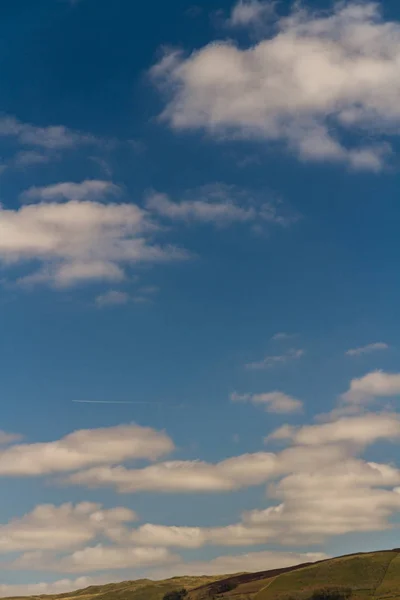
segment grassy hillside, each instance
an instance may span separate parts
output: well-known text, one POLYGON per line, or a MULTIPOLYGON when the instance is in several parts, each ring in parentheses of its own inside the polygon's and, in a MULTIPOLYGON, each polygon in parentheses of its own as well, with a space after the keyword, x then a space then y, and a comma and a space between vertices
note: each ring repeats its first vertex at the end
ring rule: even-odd
POLYGON ((400 549, 386 551, 354 554, 312 563, 307 563, 290 567, 253 573, 244 573, 228 576, 178 577, 161 581, 141 580, 91 587, 71 593, 48 596, 31 597, 32 600, 162 600, 166 592, 186 588, 189 592, 185 600, 309 600, 314 591, 324 588, 344 587, 352 590, 351 600, 400 600, 400 549))

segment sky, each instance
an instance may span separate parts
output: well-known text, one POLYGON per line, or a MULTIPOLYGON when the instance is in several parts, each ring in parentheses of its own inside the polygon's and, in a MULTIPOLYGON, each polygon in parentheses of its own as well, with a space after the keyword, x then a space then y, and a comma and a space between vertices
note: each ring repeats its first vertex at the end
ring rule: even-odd
POLYGON ((397 2, 269 2, 261 0, 138 3, 127 0, 3 0, 0 7, 0 362, 1 384, 0 461, 0 596, 62 592, 98 583, 146 577, 156 579, 183 574, 219 574, 270 569, 355 552, 398 547, 400 516, 400 394, 399 257, 400 7, 397 2))

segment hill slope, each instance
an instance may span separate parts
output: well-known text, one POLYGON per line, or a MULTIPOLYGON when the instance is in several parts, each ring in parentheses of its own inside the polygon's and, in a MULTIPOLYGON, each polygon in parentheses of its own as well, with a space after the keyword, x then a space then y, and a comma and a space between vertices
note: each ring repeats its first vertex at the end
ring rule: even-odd
POLYGON ((400 600, 400 549, 384 551, 354 554, 296 566, 287 568, 234 576, 204 585, 189 592, 189 600, 205 600, 209 599, 228 600, 290 600, 308 600, 314 591, 329 587, 344 587, 352 589, 352 600, 400 600))
POLYGON ((49 596, 35 596, 30 599, 43 600, 162 600, 166 592, 184 588, 188 590, 187 600, 308 600, 314 591, 328 587, 346 587, 352 589, 352 600, 400 600, 400 548, 386 551, 354 554, 285 568, 252 573, 245 573, 228 576, 179 577, 161 581, 153 581, 146 579, 91 587, 74 592, 49 596))

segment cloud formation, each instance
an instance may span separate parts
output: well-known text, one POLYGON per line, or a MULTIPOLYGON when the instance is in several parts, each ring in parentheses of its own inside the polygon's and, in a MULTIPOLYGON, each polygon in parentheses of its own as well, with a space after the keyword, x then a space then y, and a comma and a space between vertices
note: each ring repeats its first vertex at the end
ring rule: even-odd
POLYGON ((354 444, 358 446, 364 446, 382 439, 396 439, 400 438, 400 415, 387 413, 367 413, 367 414, 348 417, 342 417, 336 420, 330 422, 312 425, 306 425, 299 428, 284 426, 275 431, 266 438, 267 440, 280 439, 289 439, 294 443, 300 445, 324 445, 341 443, 348 444, 354 444))
POLYGON ((84 573, 114 570, 119 569, 139 569, 176 562, 178 557, 172 554, 167 548, 120 546, 104 545, 100 543, 94 546, 90 546, 77 550, 58 559, 52 554, 44 552, 33 552, 23 554, 8 566, 13 569, 43 570, 44 566, 49 571, 55 571, 59 573, 84 573))
POLYGON ((116 306, 126 304, 129 300, 129 295, 125 292, 120 291, 116 290, 110 290, 96 297, 96 304, 101 308, 109 306, 116 306))
POLYGON ((0 584, 0 597, 10 597, 34 595, 45 595, 65 593, 79 589, 83 589, 92 585, 99 585, 109 583, 109 577, 89 577, 84 576, 74 579, 62 579, 51 582, 45 582, 22 584, 0 584))
POLYGON ((396 373, 388 373, 378 370, 369 373, 360 378, 353 379, 350 384, 349 390, 342 395, 341 399, 346 403, 358 405, 369 401, 375 397, 392 397, 400 394, 400 374, 396 373))
MULTIPOLYGON (((50 202, 26 205, 14 210, 0 207, 0 263, 8 267, 28 268, 34 262, 42 266, 19 279, 23 284, 50 283, 60 288, 86 281, 100 280, 117 281, 124 279, 126 267, 140 263, 150 263, 165 262, 187 258, 187 253, 172 246, 158 246, 151 237, 157 230, 157 226, 149 221, 145 212, 134 204, 104 204, 99 202, 70 200, 62 203, 50 202)), ((50 190, 50 196, 58 195, 67 195, 72 192, 68 184, 68 188, 57 186, 50 190)), ((84 188, 78 188, 78 194, 89 193, 87 184, 82 184, 84 188)), ((35 193, 49 195, 49 189, 42 189, 35 193)))
POLYGON ((174 461, 159 463, 140 469, 129 469, 122 466, 111 467, 103 466, 82 471, 73 474, 66 479, 66 483, 82 485, 93 488, 108 486, 113 487, 122 493, 130 493, 144 491, 171 493, 185 493, 225 492, 263 483, 275 472, 276 457, 271 453, 260 452, 253 454, 247 454, 230 458, 214 464, 201 461, 174 461))
POLYGON ((269 223, 286 227, 296 221, 299 216, 289 213, 285 208, 282 201, 262 198, 255 198, 249 192, 232 185, 218 183, 204 186, 200 188, 186 192, 183 199, 178 202, 174 201, 166 194, 153 192, 146 198, 146 208, 153 213, 162 218, 187 223, 206 223, 219 227, 231 225, 235 223, 243 223, 253 225, 265 224, 269 223))
MULTIPOLYGON (((400 90, 400 24, 396 21, 383 21, 379 3, 355 2, 335 3, 330 13, 322 13, 304 8, 295 3, 290 15, 276 19, 271 35, 244 49, 231 41, 212 42, 188 56, 176 51, 168 53, 151 69, 151 76, 168 99, 161 118, 176 130, 198 129, 207 131, 211 136, 281 142, 302 160, 345 163, 354 169, 380 171, 392 151, 386 137, 399 135, 400 111, 397 100, 400 90), (349 143, 345 138, 360 133, 377 138, 376 142, 349 143)), ((260 2, 238 3, 231 16, 238 23, 252 25, 256 15, 266 4, 260 2)))
POLYGON ((346 351, 346 355, 351 356, 358 356, 371 353, 377 351, 387 350, 390 346, 388 344, 381 342, 373 343, 361 347, 350 349, 346 351))
POLYGON ((265 358, 260 361, 252 362, 245 365, 246 368, 250 370, 260 370, 269 369, 286 363, 290 361, 300 359, 304 355, 305 351, 302 349, 289 349, 285 354, 279 355, 266 356, 265 358))
POLYGON ((231 401, 236 402, 250 402, 256 405, 264 406, 267 412, 281 414, 297 412, 302 411, 303 403, 299 400, 280 391, 272 391, 274 392, 255 394, 238 394, 235 392, 231 394, 231 401))
POLYGON ((46 186, 38 187, 32 187, 21 194, 20 199, 25 202, 30 201, 50 202, 55 201, 71 200, 78 201, 89 200, 94 201, 99 199, 103 199, 110 195, 120 195, 121 189, 110 181, 98 180, 85 180, 79 183, 73 182, 64 182, 46 186))
POLYGON ((74 148, 83 144, 90 144, 96 142, 96 138, 90 135, 70 130, 64 126, 49 126, 43 127, 21 122, 16 117, 3 115, 0 119, 0 137, 14 138, 21 146, 29 146, 41 148, 50 151, 62 150, 74 148))
POLYGON ((70 502, 57 507, 51 504, 37 505, 34 510, 21 518, 17 518, 6 524, 0 525, 0 553, 6 553, 31 550, 50 551, 68 550, 89 542, 99 535, 105 535, 127 522, 135 521, 137 517, 134 511, 121 507, 106 510, 99 504, 83 502, 74 506, 70 502))
POLYGON ((275 3, 271 1, 249 0, 240 0, 234 5, 227 23, 230 27, 239 27, 258 26, 264 22, 262 21, 271 19, 274 15, 275 3))
POLYGON ((173 442, 166 434, 147 427, 132 424, 123 426, 76 431, 58 440, 52 442, 15 444, 9 447, 0 449, 0 476, 36 476, 71 471, 99 464, 115 464, 128 459, 145 459, 154 460, 171 452, 174 448, 173 442))
POLYGON ((175 564, 170 568, 158 569, 152 572, 158 577, 168 577, 173 574, 178 576, 189 575, 218 575, 222 573, 226 574, 244 572, 254 572, 264 570, 267 564, 269 569, 277 569, 307 562, 314 562, 328 558, 327 554, 320 552, 281 552, 263 551, 261 552, 251 552, 244 554, 220 556, 209 561, 194 561, 182 562, 175 564))

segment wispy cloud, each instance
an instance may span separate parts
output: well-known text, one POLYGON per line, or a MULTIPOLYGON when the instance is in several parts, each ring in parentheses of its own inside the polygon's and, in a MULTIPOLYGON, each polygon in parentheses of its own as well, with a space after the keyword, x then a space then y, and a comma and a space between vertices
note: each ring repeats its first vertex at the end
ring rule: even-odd
POLYGON ((128 303, 130 298, 128 293, 116 290, 109 290, 109 291, 96 297, 95 301, 98 307, 102 308, 112 306, 120 306, 128 303))
POLYGON ((290 361, 300 359, 306 352, 302 349, 289 349, 285 354, 279 355, 266 356, 265 358, 260 361, 252 362, 245 365, 246 368, 252 370, 260 370, 272 368, 280 365, 285 364, 290 361))
POLYGON ((284 414, 298 412, 302 410, 303 404, 301 401, 280 391, 274 391, 269 393, 249 394, 240 394, 233 392, 230 397, 232 402, 249 402, 255 405, 263 406, 267 412, 280 414, 284 414))
POLYGON ((273 18, 276 18, 275 7, 276 2, 255 0, 240 0, 234 6, 231 12, 231 14, 226 24, 231 27, 246 27, 253 26, 260 27, 265 20, 269 21, 273 18))
POLYGON ((287 226, 296 221, 299 217, 287 209, 281 200, 260 198, 258 194, 253 194, 236 186, 218 183, 208 185, 185 193, 184 198, 177 202, 172 200, 168 195, 155 192, 149 194, 146 201, 146 208, 160 217, 187 223, 206 223, 221 227, 238 223, 246 223, 252 225, 264 223, 287 226))
POLYGON ((295 334, 291 334, 284 332, 279 332, 275 334, 274 334, 271 339, 273 341, 285 341, 293 338, 294 336, 295 338, 295 334))
POLYGON ((22 122, 12 116, 4 115, 0 117, 0 137, 6 137, 13 138, 22 146, 39 147, 50 151, 59 150, 71 149, 83 144, 91 144, 97 141, 95 137, 87 134, 71 130, 61 125, 55 126, 39 126, 22 122))
POLYGON ((121 193, 121 189, 116 185, 109 181, 99 180, 85 180, 79 183, 73 182, 64 182, 42 187, 32 187, 22 193, 19 198, 23 201, 34 201, 47 202, 67 200, 73 200, 77 201, 105 199, 109 196, 117 196, 121 193))
POLYGON ((360 347, 352 349, 347 350, 345 354, 349 356, 358 356, 375 352, 376 351, 380 351, 389 349, 389 345, 385 343, 381 342, 376 342, 378 343, 373 343, 360 347))
POLYGON ((97 296, 95 300, 96 305, 100 308, 121 306, 130 302, 138 304, 148 303, 152 303, 155 296, 159 290, 158 286, 141 286, 131 294, 117 290, 110 290, 97 296))

